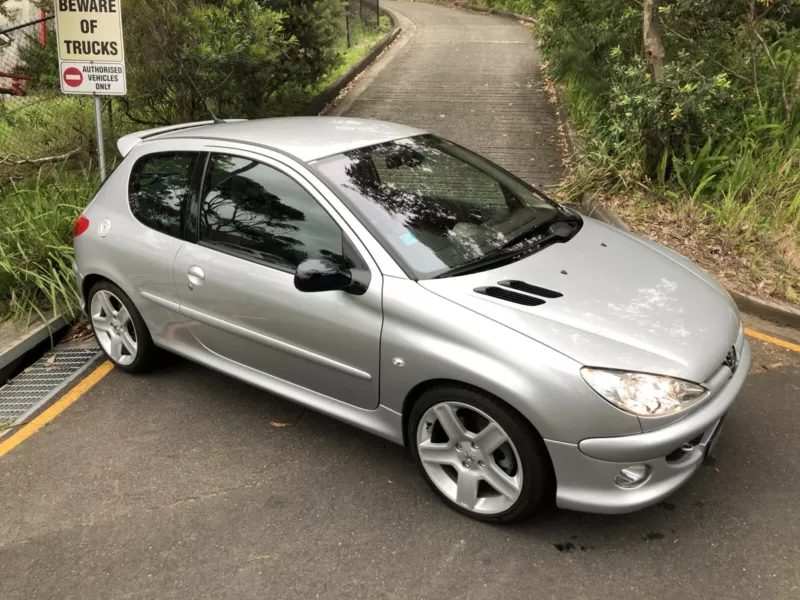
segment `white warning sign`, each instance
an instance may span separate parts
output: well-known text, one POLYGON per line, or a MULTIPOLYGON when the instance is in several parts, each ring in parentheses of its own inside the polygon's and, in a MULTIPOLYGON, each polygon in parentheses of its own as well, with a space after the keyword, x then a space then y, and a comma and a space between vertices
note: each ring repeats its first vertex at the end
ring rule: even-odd
POLYGON ((125 95, 126 91, 125 69, 123 63, 82 63, 61 61, 60 66, 62 91, 67 94, 125 95))
POLYGON ((121 0, 54 0, 62 92, 70 94, 103 94, 120 95, 125 93, 125 70, 121 15, 121 0))

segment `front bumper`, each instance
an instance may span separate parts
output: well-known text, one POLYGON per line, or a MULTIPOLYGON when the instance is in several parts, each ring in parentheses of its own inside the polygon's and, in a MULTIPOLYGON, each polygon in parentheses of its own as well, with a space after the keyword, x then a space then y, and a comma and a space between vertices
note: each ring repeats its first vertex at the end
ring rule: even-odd
POLYGON ((634 511, 651 505, 670 495, 689 480, 702 463, 710 443, 717 440, 723 418, 732 405, 743 385, 751 363, 750 347, 745 339, 742 349, 740 363, 734 375, 721 384, 712 397, 696 410, 682 419, 660 429, 637 435, 588 439, 576 444, 545 440, 555 470, 557 481, 557 505, 562 508, 597 513, 622 513, 634 511), (634 464, 647 464, 651 470, 649 478, 635 489, 623 489, 613 482, 619 470, 634 464), (692 445, 691 450, 675 453, 685 444, 692 445))

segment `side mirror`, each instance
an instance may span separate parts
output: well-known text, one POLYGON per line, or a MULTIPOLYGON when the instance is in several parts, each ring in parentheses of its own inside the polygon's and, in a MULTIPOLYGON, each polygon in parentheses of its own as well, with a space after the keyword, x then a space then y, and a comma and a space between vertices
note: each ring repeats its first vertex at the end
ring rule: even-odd
POLYGON ((341 268, 328 260, 322 259, 306 259, 297 268, 294 278, 294 285, 300 292, 319 292, 339 290, 343 290, 351 286, 353 279, 350 270, 341 268))

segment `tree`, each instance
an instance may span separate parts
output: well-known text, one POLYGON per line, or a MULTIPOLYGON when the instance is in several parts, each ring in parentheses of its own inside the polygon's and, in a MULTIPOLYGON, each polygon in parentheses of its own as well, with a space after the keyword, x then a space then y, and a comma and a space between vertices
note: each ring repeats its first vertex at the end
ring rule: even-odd
POLYGON ((129 118, 143 124, 163 124, 208 118, 210 109, 219 116, 256 118, 296 112, 313 95, 317 82, 340 63, 341 57, 337 46, 342 34, 342 6, 340 0, 295 1, 277 0, 125 0, 124 28, 128 71, 128 96, 121 101, 129 118))
POLYGON ((342 58, 336 44, 344 35, 345 12, 343 0, 258 0, 261 5, 270 10, 279 11, 286 16, 283 24, 286 34, 297 40, 297 44, 288 49, 280 64, 281 77, 285 82, 310 83, 316 81, 341 64, 342 58))
POLYGON ((283 27, 285 15, 277 11, 265 9, 255 0, 228 0, 221 2, 210 0, 127 0, 124 26, 126 50, 128 61, 128 95, 122 100, 127 114, 132 120, 146 124, 164 124, 209 118, 208 108, 219 116, 260 117, 264 102, 279 85, 277 66, 284 54, 298 42, 291 36, 287 36, 283 27))
POLYGON ((659 0, 644 0, 644 24, 643 29, 644 45, 645 51, 651 62, 656 80, 660 80, 662 74, 665 55, 665 51, 660 32, 659 0))

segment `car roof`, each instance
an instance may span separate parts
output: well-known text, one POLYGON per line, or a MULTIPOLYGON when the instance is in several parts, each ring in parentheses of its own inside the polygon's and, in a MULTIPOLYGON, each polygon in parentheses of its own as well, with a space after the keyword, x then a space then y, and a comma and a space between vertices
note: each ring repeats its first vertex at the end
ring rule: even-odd
POLYGON ((235 121, 195 125, 169 131, 148 139, 196 138, 241 142, 270 147, 307 162, 355 149, 426 133, 421 130, 403 125, 375 120, 339 117, 285 117, 277 118, 235 121))

